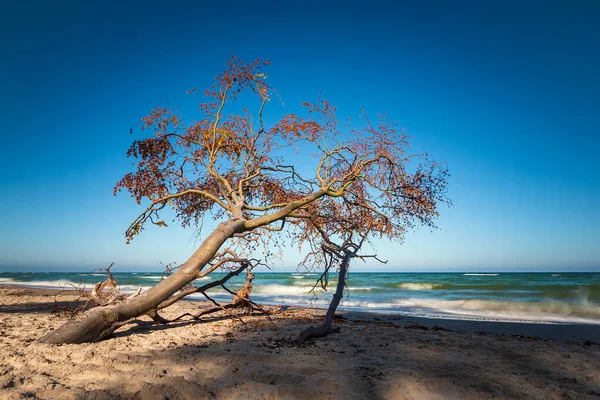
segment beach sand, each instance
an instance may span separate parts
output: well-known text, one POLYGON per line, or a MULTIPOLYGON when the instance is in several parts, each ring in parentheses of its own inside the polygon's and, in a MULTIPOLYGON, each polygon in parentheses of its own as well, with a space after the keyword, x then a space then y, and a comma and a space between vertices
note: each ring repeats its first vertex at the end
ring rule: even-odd
MULTIPOLYGON (((179 322, 166 326, 152 324, 146 317, 117 331, 114 338, 99 343, 76 345, 47 345, 36 343, 36 339, 65 322, 66 317, 53 314, 55 291, 9 286, 0 287, 0 399, 34 398, 49 399, 205 399, 477 399, 500 398, 529 399, 591 399, 600 397, 600 346, 598 342, 599 326, 573 326, 526 324, 481 323, 465 321, 410 319, 382 315, 351 313, 335 321, 342 328, 340 333, 299 345, 292 340, 301 329, 318 321, 319 310, 289 308, 275 313, 271 323, 263 316, 243 316, 244 324, 227 316, 207 321, 179 322)), ((193 312, 207 304, 183 300, 164 312, 165 316, 173 317, 187 311, 193 312)), ((60 306, 70 305, 77 296, 65 294, 58 298, 60 306)))

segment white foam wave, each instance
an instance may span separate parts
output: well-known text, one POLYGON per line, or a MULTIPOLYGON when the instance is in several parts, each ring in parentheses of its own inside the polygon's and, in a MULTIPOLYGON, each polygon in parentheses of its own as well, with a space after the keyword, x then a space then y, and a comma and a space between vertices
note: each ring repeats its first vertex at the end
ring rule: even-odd
POLYGON ((329 305, 331 298, 323 296, 321 297, 315 298, 304 296, 265 296, 257 295, 259 301, 263 304, 287 304, 297 306, 327 308, 329 305))
MULTIPOLYGON (((530 302, 506 302, 486 300, 440 300, 412 298, 382 301, 364 300, 354 300, 350 297, 343 299, 340 305, 340 309, 353 310, 368 310, 372 312, 397 312, 403 315, 433 318, 447 318, 467 320, 542 323, 577 323, 600 324, 600 306, 584 302, 578 303, 568 303, 556 301, 530 302)), ((329 294, 320 296, 316 299, 306 296, 291 295, 285 290, 280 290, 280 294, 257 294, 261 302, 273 304, 287 304, 301 306, 309 306, 326 308, 329 304, 330 299, 329 294)))
POLYGON ((434 283, 402 283, 398 285, 399 288, 407 290, 433 290, 442 286, 442 284, 434 283))
POLYGON ((463 276, 497 276, 500 274, 496 273, 464 273, 463 276))
POLYGON ((158 281, 162 280, 162 277, 160 276, 141 276, 137 278, 158 281))
POLYGON ((397 307, 403 307, 411 313, 421 313, 425 315, 437 314, 455 317, 468 317, 472 319, 485 319, 519 321, 566 322, 575 322, 600 324, 600 306, 586 302, 574 303, 569 303, 557 301, 527 302, 507 301, 507 302, 473 299, 463 300, 404 299, 395 301, 397 307))
MULTIPOLYGON (((96 283, 87 283, 64 280, 55 280, 21 281, 16 281, 11 278, 0 278, 0 283, 19 285, 34 287, 38 288, 59 289, 72 290, 75 288, 83 290, 91 290, 96 283)), ((152 286, 134 285, 117 285, 119 289, 122 293, 132 293, 137 291, 141 286, 144 291, 148 289, 152 286)))
POLYGON ((118 287, 121 293, 132 293, 137 292, 140 287, 141 287, 143 292, 151 288, 151 286, 135 285, 118 285, 118 287))
MULTIPOLYGON (((71 289, 71 285, 83 288, 84 284, 80 282, 67 281, 63 280, 36 281, 16 281, 11 278, 0 278, 0 283, 12 284, 19 285, 35 287, 44 288, 62 288, 66 286, 71 289)), ((89 288, 93 286, 93 284, 87 284, 86 288, 89 288)))
POLYGON ((307 286, 290 286, 279 284, 266 284, 268 285, 257 286, 253 288, 253 293, 271 295, 301 295, 306 294, 310 291, 311 287, 307 286))

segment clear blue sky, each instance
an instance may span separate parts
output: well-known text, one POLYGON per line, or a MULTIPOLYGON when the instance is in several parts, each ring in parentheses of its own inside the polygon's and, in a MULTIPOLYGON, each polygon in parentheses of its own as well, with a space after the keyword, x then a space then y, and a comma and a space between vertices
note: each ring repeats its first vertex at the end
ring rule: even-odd
MULTIPOLYGON (((422 229, 408 236, 403 246, 376 243, 377 250, 390 264, 373 269, 409 271, 446 270, 600 270, 600 1, 477 1, 469 2, 333 1, 211 2, 145 1, 27 1, 3 2, 0 18, 0 113, 2 140, 0 147, 0 265, 3 270, 77 269, 84 271, 115 261, 117 270, 161 268, 156 262, 184 261, 194 248, 193 231, 176 228, 149 229, 127 246, 122 233, 141 208, 125 194, 113 197, 112 186, 132 165, 124 154, 133 137, 128 133, 148 111, 159 105, 177 108, 183 116, 193 120, 199 98, 184 95, 190 87, 206 88, 232 53, 248 60, 257 57, 274 60, 266 73, 286 104, 274 110, 288 113, 297 109, 300 101, 316 99, 320 90, 347 116, 364 106, 371 112, 386 111, 412 134, 415 151, 426 150, 436 158, 447 161, 452 174, 449 193, 455 207, 442 210, 438 232, 422 229)), ((300 257, 294 248, 287 251, 283 265, 293 267, 300 257)))

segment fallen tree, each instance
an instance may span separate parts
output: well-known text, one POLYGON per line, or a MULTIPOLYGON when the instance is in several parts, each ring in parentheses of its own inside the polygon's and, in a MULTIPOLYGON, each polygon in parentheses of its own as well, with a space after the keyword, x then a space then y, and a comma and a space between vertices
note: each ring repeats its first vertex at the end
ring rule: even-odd
MULTIPOLYGON (((249 258, 261 246, 268 256, 272 246, 286 238, 301 245, 314 239, 317 231, 306 227, 312 216, 347 216, 372 236, 401 241, 406 230, 416 224, 434 225, 439 203, 446 201, 447 170, 444 165, 430 160, 425 156, 408 153, 408 137, 382 115, 374 124, 362 113, 359 125, 341 128, 335 116, 335 107, 322 98, 316 104, 302 103, 306 111, 306 117, 288 113, 269 128, 265 127, 263 113, 272 93, 260 68, 270 63, 257 60, 247 64, 233 57, 210 89, 203 92, 208 100, 200 105, 201 120, 187 123, 170 110, 159 107, 142 119, 141 131, 153 134, 133 142, 127 154, 136 159, 136 169, 116 184, 115 194, 125 188, 139 204, 146 203, 146 207, 127 229, 125 235, 128 243, 149 224, 168 226, 159 216, 165 207, 170 206, 183 226, 196 226, 206 214, 221 222, 202 242, 190 258, 173 273, 153 287, 134 296, 92 309, 39 339, 45 343, 77 343, 102 340, 132 319, 146 314, 161 322, 159 310, 195 292, 189 285, 217 270, 239 271, 244 265, 253 266, 259 261, 249 258), (225 109, 246 93, 258 99, 256 117, 245 109, 240 113, 225 115, 225 109), (288 160, 295 153, 302 152, 302 166, 292 165, 288 160)), ((322 226, 327 221, 316 221, 322 226)))

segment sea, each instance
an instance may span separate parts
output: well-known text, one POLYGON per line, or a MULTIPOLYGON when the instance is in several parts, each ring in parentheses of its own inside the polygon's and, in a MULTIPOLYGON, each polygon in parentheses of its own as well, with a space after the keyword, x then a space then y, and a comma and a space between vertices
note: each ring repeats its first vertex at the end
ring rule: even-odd
MULTIPOLYGON (((486 321, 498 321, 548 323, 562 324, 567 323, 600 324, 600 273, 373 273, 351 272, 343 299, 338 310, 358 311, 420 317, 486 321)), ((319 275, 314 274, 265 272, 256 274, 251 298, 256 302, 273 305, 327 308, 336 286, 336 276, 332 274, 327 290, 315 285, 319 275)), ((71 289, 75 287, 89 289, 107 276, 101 273, 38 272, 34 273, 0 273, 0 285, 23 285, 41 288, 60 288, 71 289)), ((143 291, 163 279, 161 273, 127 272, 114 274, 122 293, 137 291, 141 287, 143 291)), ((222 289, 215 288, 208 292, 211 297, 221 301, 231 301, 231 295, 222 289)), ((230 281, 230 288, 234 290, 243 286, 244 276, 230 281)), ((224 274, 215 273, 196 283, 203 284, 219 278, 224 274)), ((190 299, 204 299, 200 293, 190 299)))

